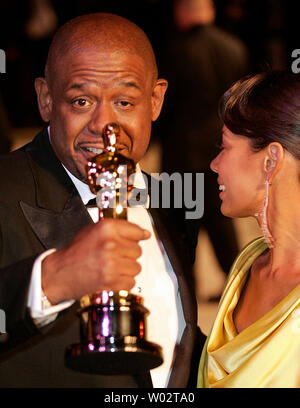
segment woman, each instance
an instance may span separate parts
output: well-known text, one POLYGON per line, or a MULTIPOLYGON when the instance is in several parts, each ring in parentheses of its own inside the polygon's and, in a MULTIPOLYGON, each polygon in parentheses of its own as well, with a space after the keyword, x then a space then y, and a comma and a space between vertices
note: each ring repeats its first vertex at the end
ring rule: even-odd
POLYGON ((269 72, 242 79, 232 86, 223 96, 221 113, 224 123, 221 151, 211 164, 212 170, 218 173, 222 215, 233 217, 255 217, 264 235, 250 243, 236 259, 231 269, 227 284, 221 299, 216 319, 203 350, 199 370, 198 387, 300 387, 300 180, 300 75, 284 72, 269 72))

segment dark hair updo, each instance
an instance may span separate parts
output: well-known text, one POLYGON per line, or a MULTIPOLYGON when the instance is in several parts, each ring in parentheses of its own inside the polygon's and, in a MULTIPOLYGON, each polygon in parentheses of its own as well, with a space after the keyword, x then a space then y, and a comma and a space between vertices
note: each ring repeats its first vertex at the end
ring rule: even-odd
POLYGON ((278 142, 290 153, 300 160, 300 75, 285 71, 271 71, 245 77, 233 84, 229 90, 225 93, 221 99, 220 108, 220 115, 227 128, 235 134, 241 135, 250 138, 253 150, 258 151, 266 147, 272 142, 278 142))

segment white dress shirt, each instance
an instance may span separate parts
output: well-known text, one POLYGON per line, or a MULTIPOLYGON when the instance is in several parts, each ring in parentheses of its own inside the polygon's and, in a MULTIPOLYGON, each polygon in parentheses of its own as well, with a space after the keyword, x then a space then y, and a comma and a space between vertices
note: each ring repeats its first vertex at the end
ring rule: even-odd
MULTIPOLYGON (((146 208, 142 206, 128 207, 128 220, 151 232, 151 238, 139 242, 142 249, 142 255, 138 260, 142 267, 141 271, 135 278, 136 283, 131 293, 138 294, 144 298, 144 305, 151 313, 146 317, 147 327, 147 340, 162 345, 164 364, 150 371, 154 387, 167 387, 174 357, 175 346, 179 343, 185 326, 185 322, 182 309, 182 305, 178 288, 177 279, 161 241, 157 238, 151 217, 146 208)), ((39 256, 35 262, 33 269, 28 301, 28 306, 31 311, 31 316, 40 325, 47 324, 56 318, 58 312, 72 305, 75 300, 69 300, 53 306, 45 305, 43 301, 43 294, 41 290, 41 264, 43 259, 56 249, 50 249, 39 256)), ((76 178, 65 168, 78 191, 85 205, 90 199, 95 197, 87 185, 76 178)), ((135 188, 145 188, 145 184, 141 170, 138 165, 134 183, 135 188)), ((98 222, 98 208, 88 208, 89 213, 94 222, 98 222)))

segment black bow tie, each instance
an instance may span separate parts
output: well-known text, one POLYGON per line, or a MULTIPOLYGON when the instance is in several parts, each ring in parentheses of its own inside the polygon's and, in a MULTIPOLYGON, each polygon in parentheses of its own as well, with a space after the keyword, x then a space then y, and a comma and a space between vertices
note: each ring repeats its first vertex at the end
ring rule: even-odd
MULTIPOLYGON (((148 190, 146 189, 142 189, 134 188, 129 198, 128 199, 128 205, 129 207, 133 207, 146 204, 148 196, 148 190)), ((87 208, 92 208, 97 207, 96 197, 92 199, 90 199, 86 205, 87 208)))
POLYGON ((93 198, 92 200, 91 198, 85 206, 88 208, 90 208, 97 207, 96 198, 93 198))

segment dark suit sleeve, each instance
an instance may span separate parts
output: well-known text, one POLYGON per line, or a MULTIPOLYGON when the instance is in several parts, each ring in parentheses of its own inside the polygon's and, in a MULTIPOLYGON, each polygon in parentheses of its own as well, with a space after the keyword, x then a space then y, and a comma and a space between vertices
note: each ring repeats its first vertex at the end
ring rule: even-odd
POLYGON ((36 256, 34 256, 0 269, 0 308, 5 312, 6 322, 6 334, 0 336, 0 353, 4 352, 29 338, 35 334, 39 333, 30 316, 27 307, 27 299, 31 276, 32 269, 36 256))

